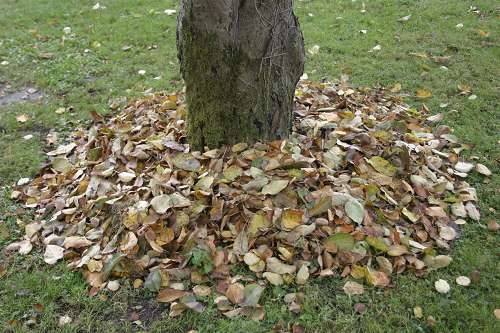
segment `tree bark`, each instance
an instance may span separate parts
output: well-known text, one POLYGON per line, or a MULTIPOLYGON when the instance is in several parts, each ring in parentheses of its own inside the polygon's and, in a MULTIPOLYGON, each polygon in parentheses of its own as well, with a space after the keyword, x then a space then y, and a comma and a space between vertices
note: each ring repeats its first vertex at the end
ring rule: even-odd
POLYGON ((194 149, 215 148, 225 144, 287 138, 291 130, 292 120, 293 97, 296 85, 303 72, 305 54, 303 38, 297 19, 293 13, 292 0, 181 0, 177 32, 177 45, 182 74, 185 81, 188 107, 188 127, 189 141, 194 149))

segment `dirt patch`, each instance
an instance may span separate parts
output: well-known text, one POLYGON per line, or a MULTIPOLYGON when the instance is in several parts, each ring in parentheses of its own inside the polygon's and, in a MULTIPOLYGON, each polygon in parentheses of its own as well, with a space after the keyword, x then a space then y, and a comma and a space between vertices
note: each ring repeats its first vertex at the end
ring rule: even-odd
MULTIPOLYGON (((120 295, 124 297, 117 298, 113 298, 113 306, 99 313, 98 318, 99 320, 112 322, 119 326, 126 322, 130 323, 134 332, 148 330, 154 323, 162 318, 166 315, 168 316, 168 306, 162 303, 158 303, 154 297, 141 295, 137 295, 129 297, 125 295, 120 295)), ((61 304, 65 301, 60 299, 58 304, 61 304)))
POLYGON ((6 106, 10 104, 22 102, 35 102, 39 101, 44 98, 44 94, 37 88, 32 86, 28 86, 20 90, 16 91, 11 91, 11 86, 5 83, 0 83, 0 107, 6 106))
POLYGON ((126 317, 125 319, 132 322, 139 328, 145 329, 149 327, 157 320, 161 318, 163 312, 168 311, 159 304, 155 299, 142 298, 138 298, 134 300, 134 305, 129 306, 126 317))
POLYGON ((40 122, 35 122, 37 123, 33 123, 30 127, 20 128, 18 131, 22 136, 36 133, 40 138, 44 139, 51 130, 51 128, 44 126, 44 124, 40 122))

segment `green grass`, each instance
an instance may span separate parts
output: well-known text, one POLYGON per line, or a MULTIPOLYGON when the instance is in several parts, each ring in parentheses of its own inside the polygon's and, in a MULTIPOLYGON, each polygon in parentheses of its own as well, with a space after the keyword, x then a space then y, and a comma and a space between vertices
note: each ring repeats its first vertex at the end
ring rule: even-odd
MULTIPOLYGON (((269 332, 274 326, 290 332, 292 323, 299 323, 309 332, 500 332, 500 322, 493 316, 493 310, 500 307, 498 235, 482 227, 490 219, 499 219, 495 209, 500 209, 500 143, 499 85, 497 79, 500 75, 499 16, 498 6, 488 0, 475 0, 482 16, 469 11, 470 2, 437 0, 403 1, 367 0, 364 14, 361 1, 295 1, 307 46, 320 45, 320 54, 308 57, 306 72, 314 79, 336 79, 344 72, 355 86, 391 86, 400 82, 407 103, 419 107, 423 104, 414 98, 417 89, 425 88, 434 94, 424 102, 434 112, 444 112, 446 117, 443 123, 453 127, 457 136, 472 147, 468 154, 476 157, 495 173, 488 183, 477 177, 470 181, 479 191, 483 218, 481 224, 468 224, 451 252, 454 262, 446 269, 431 273, 421 280, 405 273, 394 279, 395 288, 387 290, 369 289, 362 296, 347 297, 342 291, 343 281, 337 277, 314 281, 305 291, 306 299, 302 313, 297 316, 290 313, 278 300, 287 290, 275 289, 265 292, 266 319, 261 322, 224 318, 211 306, 202 314, 187 313, 178 319, 169 319, 167 306, 154 304, 149 295, 126 286, 106 300, 86 296, 87 287, 78 273, 69 271, 62 264, 49 269, 36 251, 26 258, 14 257, 4 258, 0 265, 7 267, 7 274, 0 279, 0 323, 7 331, 122 332, 141 330, 127 319, 135 306, 149 332, 187 332, 190 328, 203 332, 269 332), (480 270, 481 280, 467 288, 457 287, 453 280, 459 275, 467 275, 474 270, 480 270), (452 292, 444 297, 433 290, 433 282, 440 277, 451 282, 452 292), (472 100, 458 94, 458 84, 469 84, 478 99, 472 100), (8 321, 17 320, 22 323, 34 316, 37 322, 33 327, 10 326, 8 321), (70 315, 74 321, 61 330, 56 324, 61 315, 70 315), (446 71, 431 56, 450 56, 446 71), (359 302, 367 304, 367 312, 357 315, 352 307, 359 302), (417 305, 423 307, 424 319, 415 319, 412 309, 417 305), (32 306, 37 303, 44 304, 44 311, 39 315, 32 306), (396 19, 412 14, 409 22, 401 23, 396 19), (432 315, 436 322, 433 327, 425 319, 432 315), (381 45, 381 51, 368 52, 376 45, 381 45), (446 108, 439 108, 440 103, 449 104, 446 108), (454 27, 463 22, 462 30, 454 27), (415 56, 426 53, 428 58, 415 56)), ((50 129, 56 129, 62 137, 71 127, 86 124, 89 111, 110 112, 108 105, 110 99, 124 96, 128 98, 139 96, 147 89, 172 90, 181 88, 175 46, 175 17, 163 14, 166 8, 175 8, 177 1, 159 0, 142 1, 132 0, 100 1, 108 8, 98 11, 90 10, 95 1, 2 0, 0 4, 0 62, 6 60, 10 65, 0 67, 0 81, 8 81, 15 89, 32 83, 47 95, 41 103, 16 104, 0 109, 0 186, 10 185, 20 177, 33 175, 44 161, 44 138, 50 129), (63 27, 70 26, 75 37, 62 41, 63 27), (31 120, 23 124, 16 122, 15 116, 22 113, 29 115, 31 120), (70 107, 74 110, 59 116, 54 112, 58 107, 70 107), (54 53, 52 59, 41 59, 40 53, 54 53), (27 141, 21 137, 33 133, 34 138, 27 141), (136 74, 139 69, 146 69, 146 76, 136 74), (121 49, 126 44, 132 47, 128 52, 121 49)), ((8 200, 8 189, 0 192, 0 241, 0 248, 19 235, 15 214, 20 208, 8 200)))

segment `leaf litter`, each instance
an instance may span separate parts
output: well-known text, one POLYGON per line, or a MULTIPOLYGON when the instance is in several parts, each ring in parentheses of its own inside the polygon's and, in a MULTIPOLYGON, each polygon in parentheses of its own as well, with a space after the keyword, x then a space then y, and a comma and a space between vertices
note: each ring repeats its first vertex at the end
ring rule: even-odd
MULTIPOLYGON (((118 290, 121 279, 130 279, 135 287, 157 292, 157 301, 170 303, 170 316, 177 316, 186 310, 202 311, 212 297, 218 309, 228 317, 245 316, 255 320, 263 319, 265 314, 259 300, 267 285, 295 285, 298 290, 312 277, 342 276, 356 279, 345 284, 344 291, 351 295, 362 294, 364 283, 381 288, 391 285, 391 275, 409 271, 418 276, 450 264, 453 258, 442 254, 459 235, 464 219, 480 220, 476 190, 463 179, 476 167, 478 173, 488 176, 487 167, 462 160, 460 154, 467 146, 459 144, 451 128, 444 125, 434 126, 427 108, 415 110, 386 90, 353 90, 345 84, 318 83, 302 80, 296 90, 293 132, 288 140, 238 145, 203 151, 191 151, 187 143, 185 96, 181 93, 166 95, 159 94, 129 103, 120 113, 110 119, 101 119, 88 129, 78 128, 72 134, 70 142, 47 153, 49 161, 34 179, 24 179, 14 186, 15 198, 35 213, 35 221, 24 225, 26 234, 22 240, 6 247, 7 251, 30 252, 32 247, 43 249, 45 262, 52 265, 64 258, 71 268, 80 270, 90 286, 89 295, 95 295, 105 288, 118 290), (231 274, 239 264, 254 273, 246 276, 231 274)), ((293 313, 299 313, 304 296, 297 292, 285 295, 284 302, 293 313)), ((445 293, 449 287, 439 280, 435 288, 445 293)))

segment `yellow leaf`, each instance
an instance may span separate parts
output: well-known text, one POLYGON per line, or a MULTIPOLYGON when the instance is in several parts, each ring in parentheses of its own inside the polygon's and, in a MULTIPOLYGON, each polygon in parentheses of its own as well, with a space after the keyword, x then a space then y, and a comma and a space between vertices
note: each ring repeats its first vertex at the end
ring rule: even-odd
POLYGON ((302 221, 303 211, 297 210, 285 210, 282 215, 282 218, 281 225, 284 230, 291 230, 300 225, 302 221))
POLYGON ((267 229, 271 226, 271 222, 264 213, 258 213, 253 216, 251 221, 249 224, 248 229, 247 231, 248 235, 252 237, 256 235, 259 230, 267 229))
POLYGON ((415 317, 419 319, 423 317, 423 311, 421 307, 419 306, 415 306, 413 310, 415 317))
POLYGON ((459 89, 461 95, 462 94, 466 94, 464 95, 471 93, 472 89, 470 85, 464 84, 460 84, 456 87, 459 89))
POLYGON ((396 93, 401 91, 402 87, 401 83, 397 82, 399 83, 394 84, 394 85, 390 90, 391 92, 396 93))
POLYGON ((376 287, 385 287, 390 283, 390 279, 389 278, 384 272, 380 271, 372 271, 368 269, 367 271, 366 278, 367 282, 372 285, 376 287))
POLYGON ((428 57, 427 53, 419 52, 415 53, 411 53, 409 54, 422 59, 427 59, 428 57))
POLYGON ((372 236, 368 236, 365 240, 368 244, 377 250, 384 251, 382 252, 386 252, 389 250, 389 246, 383 241, 383 239, 372 236))
POLYGON ((352 277, 356 279, 361 279, 366 277, 367 271, 366 267, 361 266, 357 265, 353 265, 350 273, 352 277))
POLYGON ((432 92, 426 89, 422 88, 420 89, 418 89, 416 94, 417 98, 424 99, 428 98, 432 96, 432 92))
POLYGON ((375 156, 366 161, 374 168, 374 169, 383 174, 390 177, 394 176, 396 172, 397 171, 395 166, 393 165, 387 160, 379 156, 375 156))
POLYGON ((490 33, 486 31, 479 29, 476 30, 476 31, 480 37, 485 38, 489 37, 490 33))

